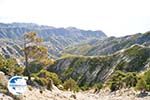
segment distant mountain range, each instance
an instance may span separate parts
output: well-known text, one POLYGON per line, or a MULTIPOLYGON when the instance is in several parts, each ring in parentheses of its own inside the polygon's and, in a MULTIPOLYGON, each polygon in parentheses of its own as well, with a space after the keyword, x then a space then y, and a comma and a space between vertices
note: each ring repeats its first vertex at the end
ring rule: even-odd
MULTIPOLYGON (((48 26, 33 24, 35 23, 16 23, 8 24, 0 23, 0 39, 4 39, 14 41, 15 43, 15 45, 17 45, 21 46, 23 41, 22 40, 24 33, 32 31, 37 32, 39 37, 43 38, 46 45, 48 47, 50 56, 56 58, 60 56, 61 55, 60 53, 64 48, 69 46, 71 45, 78 44, 82 42, 86 42, 93 39, 102 39, 107 37, 105 33, 101 31, 97 31, 85 30, 78 29, 74 27, 62 28, 57 28, 48 26)), ((9 52, 9 50, 7 51, 5 47, 5 51, 1 46, 1 52, 2 50, 4 54, 6 54, 5 52, 6 51, 9 52)), ((8 46, 9 44, 9 48, 11 46, 9 42, 7 45, 8 46)), ((8 54, 13 54, 11 53, 6 53, 8 54)))
POLYGON ((64 50, 64 53, 74 54, 78 55, 93 56, 104 55, 108 55, 116 52, 120 50, 125 49, 135 44, 143 45, 148 46, 150 46, 150 32, 147 32, 143 34, 142 33, 138 33, 133 35, 130 35, 122 37, 117 38, 115 37, 109 37, 105 39, 101 40, 93 40, 89 41, 86 43, 81 44, 69 47, 64 50))

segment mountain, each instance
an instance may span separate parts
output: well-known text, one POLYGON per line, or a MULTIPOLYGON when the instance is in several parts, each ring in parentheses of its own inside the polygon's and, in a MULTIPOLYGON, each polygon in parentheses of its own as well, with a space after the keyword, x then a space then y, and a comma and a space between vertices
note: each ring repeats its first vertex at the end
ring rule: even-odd
POLYGON ((122 37, 117 38, 115 37, 109 37, 103 40, 96 40, 92 41, 94 40, 89 41, 86 43, 81 44, 73 46, 66 48, 63 52, 65 53, 81 55, 92 56, 104 55, 108 55, 116 52, 122 49, 125 49, 135 44, 146 45, 150 45, 150 32, 145 32, 147 33, 140 33, 132 35, 130 35, 122 37))
POLYGON ((140 72, 150 68, 150 47, 135 44, 128 48, 124 49, 121 50, 117 52, 107 56, 100 56, 96 57, 92 56, 80 56, 72 55, 63 57, 60 59, 56 61, 56 63, 48 68, 49 71, 52 71, 58 74, 61 78, 63 80, 69 79, 70 77, 76 80, 80 86, 87 85, 91 85, 100 82, 104 82, 109 79, 109 78, 115 71, 120 70, 126 72, 140 72))
MULTIPOLYGON (((125 88, 135 87, 143 79, 145 82, 145 88, 149 89, 149 80, 150 66, 150 32, 142 33, 120 37, 108 37, 101 31, 82 30, 73 27, 65 28, 58 28, 30 23, 16 23, 8 24, 0 23, 0 48, 1 62, 0 67, 2 72, 0 72, 2 75, 6 74, 6 77, 13 75, 19 75, 24 76, 27 70, 22 67, 24 61, 22 49, 23 45, 23 37, 24 33, 28 32, 33 31, 37 32, 39 37, 43 38, 44 42, 44 45, 48 47, 50 56, 58 59, 52 60, 46 59, 42 59, 42 61, 34 61, 29 64, 29 68, 31 75, 33 83, 29 90, 32 92, 27 92, 27 95, 22 98, 26 99, 28 97, 28 93, 30 93, 34 95, 35 99, 37 97, 36 92, 38 91, 40 98, 43 93, 47 93, 48 90, 44 91, 46 88, 51 90, 52 95, 56 96, 53 91, 52 87, 53 83, 60 88, 66 90, 73 88, 78 90, 95 89, 94 91, 95 95, 102 88, 108 87, 111 91, 110 95, 114 93, 112 91, 116 91, 115 96, 118 89, 125 88), (33 88, 33 87, 39 88, 40 90, 33 88), (36 91, 34 94, 32 88, 36 91), (8 58, 16 58, 14 59, 6 59, 8 58), (148 75, 144 74, 148 72, 148 75)), ((1 84, 0 87, 3 93, 7 93, 8 89, 4 87, 7 84, 1 84)), ((87 91, 82 94, 78 93, 85 97, 89 98, 88 94, 84 95, 87 91)), ((62 91, 61 94, 65 93, 65 95, 69 93, 68 91, 62 91)), ((61 99, 63 95, 59 95, 60 97, 61 99)), ((96 95, 97 100, 102 97, 99 97, 98 99, 96 95)), ((104 94, 106 95, 106 91, 104 94)))
POLYGON ((6 24, 0 23, 0 38, 4 38, 17 39, 23 36, 23 34, 30 31, 34 31, 38 33, 39 36, 45 40, 47 40, 47 41, 53 37, 53 38, 56 37, 65 37, 66 39, 71 38, 68 40, 77 41, 82 41, 80 40, 78 39, 86 40, 87 38, 91 38, 96 37, 94 38, 98 37, 96 38, 106 37, 105 33, 101 31, 97 31, 85 30, 78 29, 74 27, 62 28, 57 28, 48 26, 33 24, 35 23, 18 23, 6 24))
POLYGON ((24 33, 28 32, 33 31, 37 32, 39 37, 43 38, 46 45, 49 49, 49 54, 50 52, 51 57, 56 57, 60 56, 60 51, 61 51, 66 47, 70 45, 78 44, 82 42, 86 42, 93 39, 102 39, 107 37, 104 32, 100 31, 96 31, 86 30, 78 29, 73 27, 63 28, 57 28, 48 26, 33 24, 35 23, 16 23, 8 24, 0 23, 0 39, 8 39, 12 40, 16 43, 20 45, 24 43, 21 42, 23 42, 22 40, 24 33))

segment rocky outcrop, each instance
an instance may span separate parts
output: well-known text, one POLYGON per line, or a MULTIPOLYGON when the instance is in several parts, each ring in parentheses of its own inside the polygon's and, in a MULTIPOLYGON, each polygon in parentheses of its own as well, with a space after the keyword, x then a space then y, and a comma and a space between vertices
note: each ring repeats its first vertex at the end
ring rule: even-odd
POLYGON ((1 70, 0 72, 0 85, 7 87, 8 80, 5 75, 1 70))

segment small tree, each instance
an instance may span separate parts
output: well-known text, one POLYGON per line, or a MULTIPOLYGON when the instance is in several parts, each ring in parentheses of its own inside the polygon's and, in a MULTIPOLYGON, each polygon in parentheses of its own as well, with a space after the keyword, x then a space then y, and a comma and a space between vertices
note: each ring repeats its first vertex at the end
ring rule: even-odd
POLYGON ((42 39, 38 37, 37 36, 36 32, 29 32, 25 34, 24 37, 24 50, 25 64, 26 70, 25 68, 25 73, 28 77, 28 79, 27 83, 30 84, 31 80, 31 74, 29 68, 29 63, 32 61, 41 61, 43 59, 47 59, 48 57, 48 52, 47 48, 42 45, 42 39))

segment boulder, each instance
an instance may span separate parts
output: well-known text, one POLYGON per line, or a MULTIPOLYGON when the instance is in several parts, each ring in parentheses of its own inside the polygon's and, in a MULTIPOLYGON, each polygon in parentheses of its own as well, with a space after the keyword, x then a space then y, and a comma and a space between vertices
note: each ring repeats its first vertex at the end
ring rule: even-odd
POLYGON ((5 86, 7 86, 8 80, 4 73, 1 71, 0 72, 0 85, 5 86))

